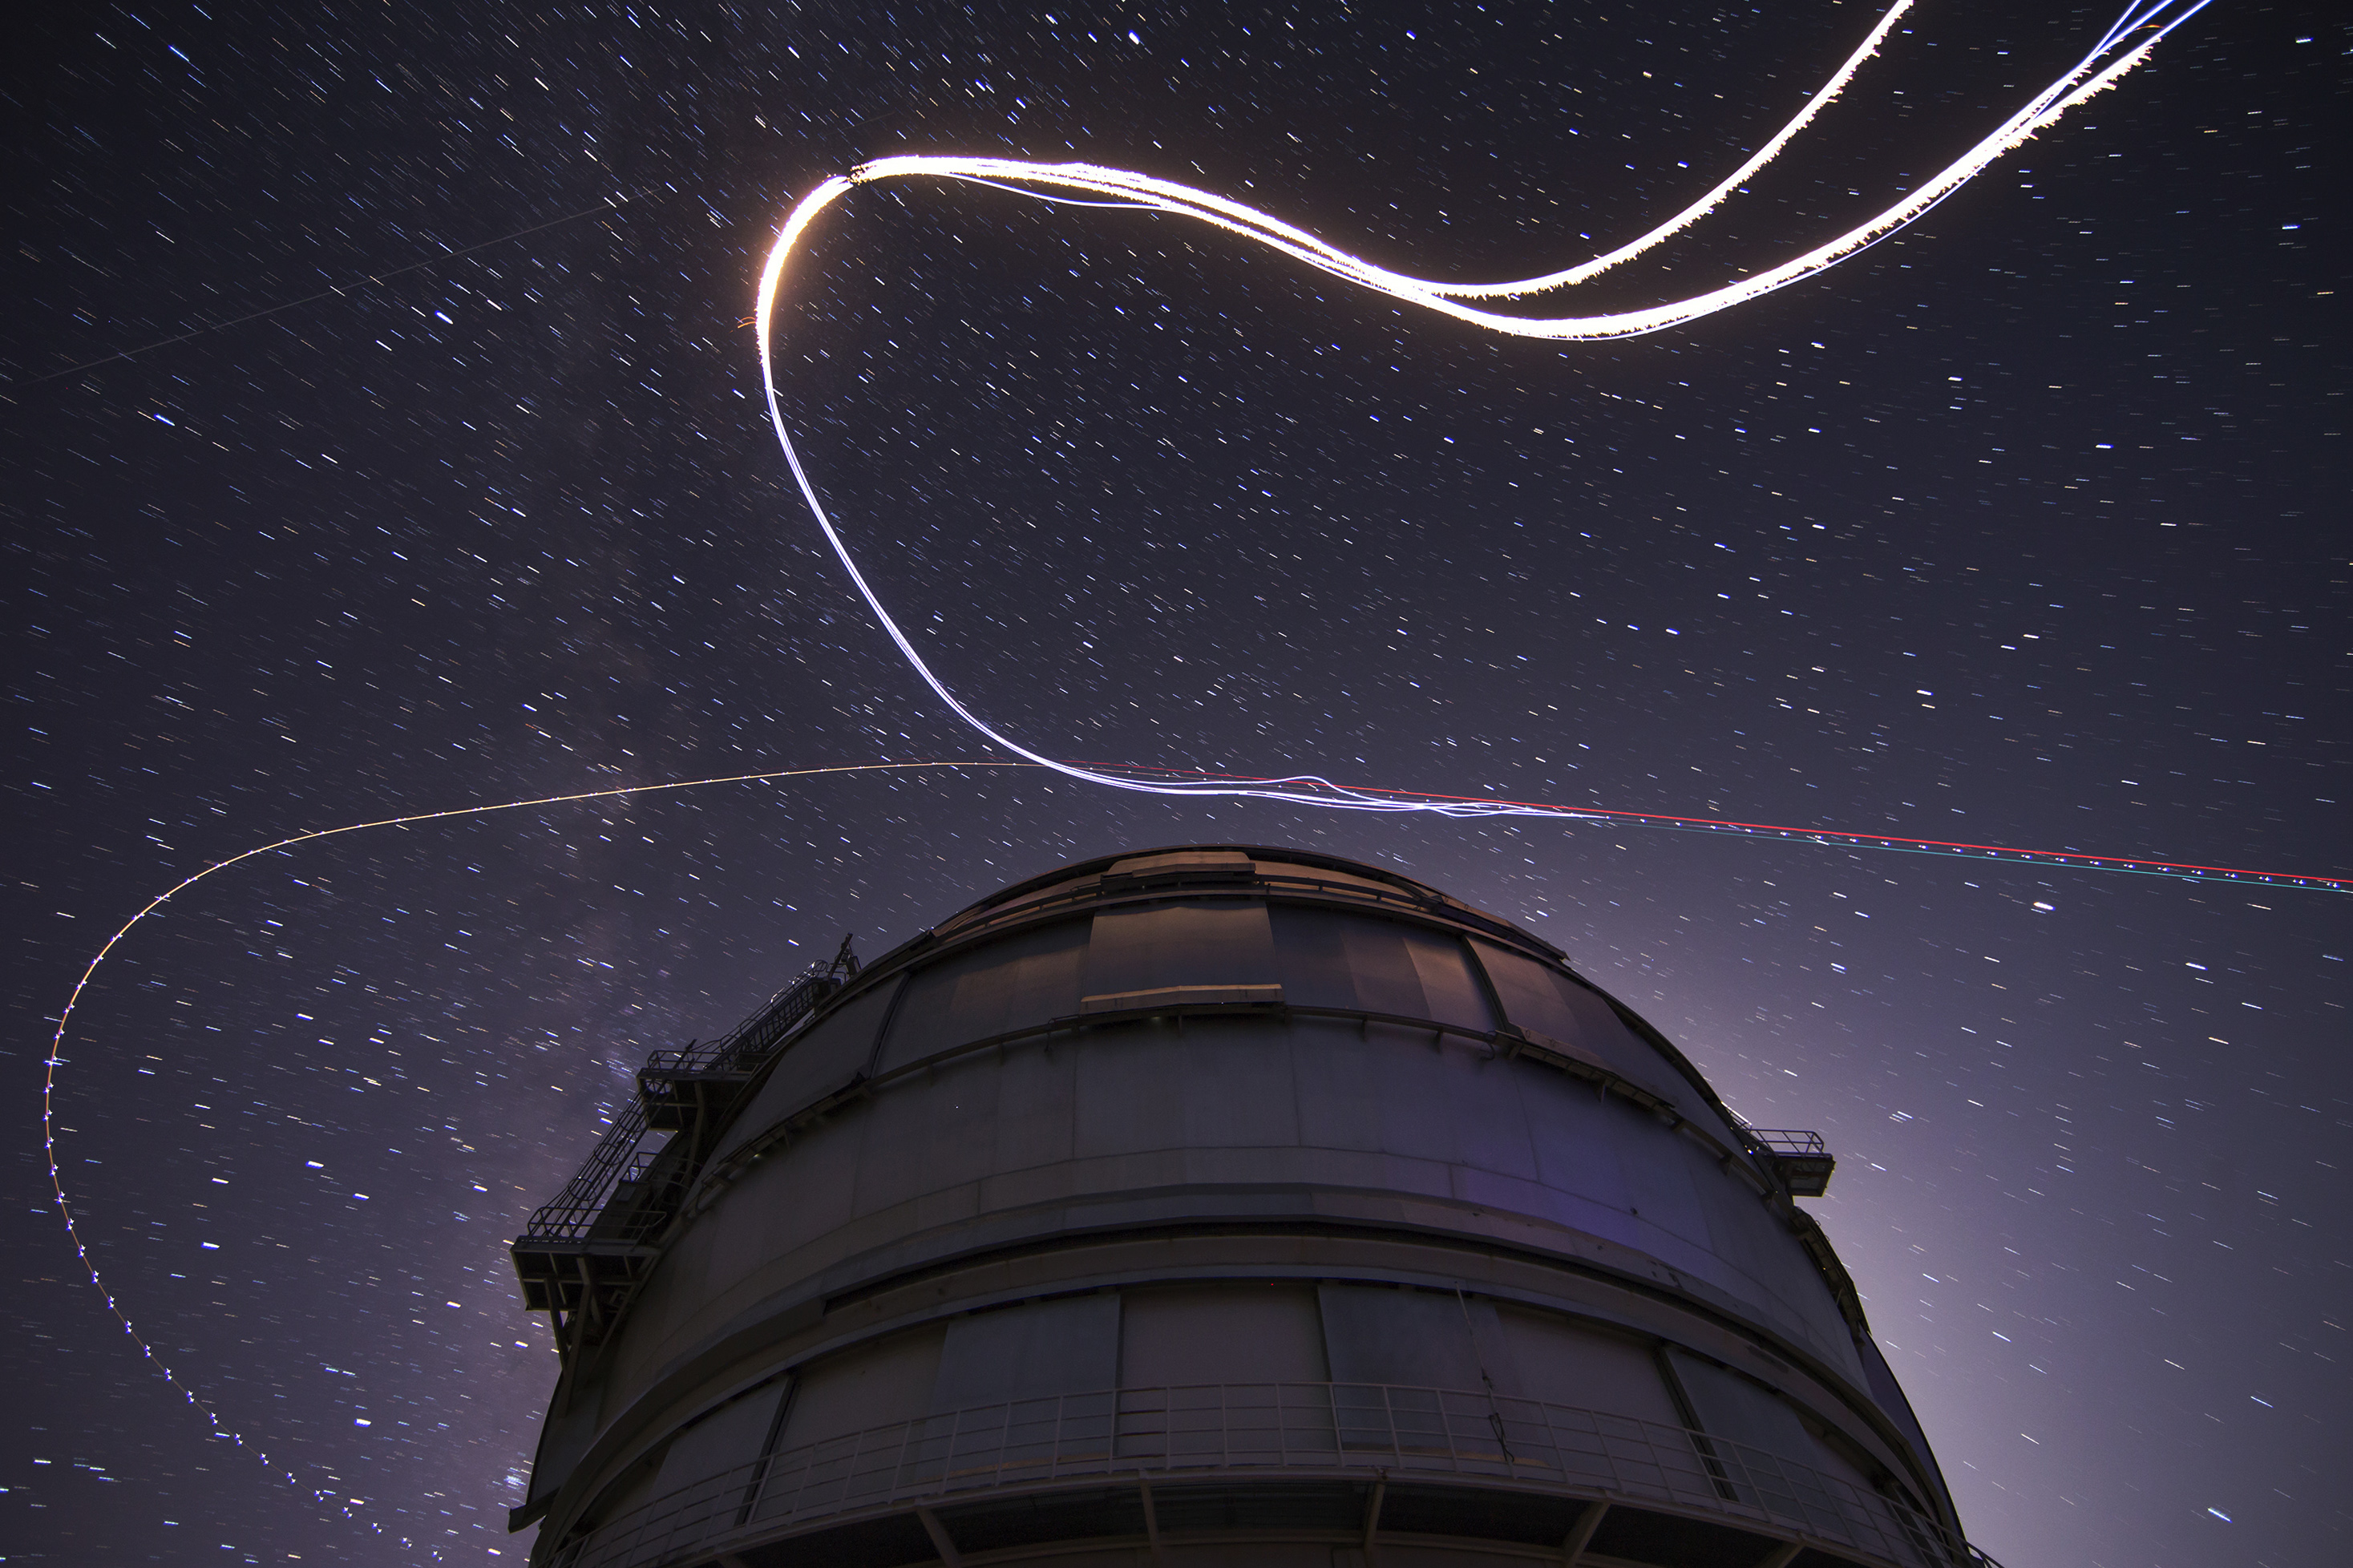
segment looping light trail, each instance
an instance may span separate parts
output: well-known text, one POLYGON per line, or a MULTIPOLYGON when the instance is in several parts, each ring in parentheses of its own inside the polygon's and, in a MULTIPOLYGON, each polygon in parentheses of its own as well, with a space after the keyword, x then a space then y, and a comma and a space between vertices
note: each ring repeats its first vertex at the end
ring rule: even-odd
POLYGON ((876 160, 822 183, 792 210, 770 250, 759 286, 757 326, 765 368, 769 366, 774 309, 784 268, 808 226, 825 209, 858 185, 924 175, 991 186, 1043 200, 1070 200, 1057 192, 1106 198, 1104 203, 1197 219, 1360 286, 1499 332, 1551 341, 1590 341, 1654 332, 1763 297, 1836 264, 1915 220, 1998 160, 2144 62, 2158 42, 2212 0, 2135 0, 2083 58, 1959 157, 1900 201, 1860 226, 1763 272, 1662 306, 1590 315, 1521 316, 1462 304, 1467 300, 1524 297, 1582 282, 1689 229, 1781 152, 1846 86, 1915 0, 1899 0, 1863 43, 1796 117, 1731 174, 1689 206, 1635 240, 1575 267, 1527 279, 1467 286, 1416 278, 1360 258, 1263 211, 1198 188, 1131 171, 1082 163, 1058 163, 960 155, 911 154, 876 160))
POLYGON ((904 155, 879 160, 823 182, 791 210, 770 250, 760 279, 755 324, 770 423, 809 511, 867 605, 913 669, 950 710, 986 739, 1034 764, 1103 787, 1166 795, 1238 796, 1351 811, 1624 822, 1680 830, 1737 834, 1919 853, 1973 855, 2036 864, 2349 891, 2353 885, 2341 879, 1919 839, 1340 784, 1314 774, 1256 778, 1056 759, 1008 737, 973 710, 932 669, 884 605, 827 511, 780 410, 774 347, 777 303, 786 268, 812 223, 857 185, 919 176, 960 181, 1057 204, 1124 206, 1195 219, 1383 295, 1509 335, 1556 341, 1593 341, 1659 331, 1766 296, 1840 262, 1920 217, 1988 166, 2145 61, 2158 43, 2211 0, 2134 0, 2082 58, 1977 143, 1903 200, 1839 237, 1763 272, 1654 308, 1586 315, 1512 315, 1469 305, 1464 300, 1525 297, 1575 285, 1651 248, 1697 223, 1789 144, 1852 80, 1914 2, 1899 0, 1796 117, 1729 175, 1672 217, 1632 241, 1574 267, 1519 280, 1467 286, 1410 277, 1346 253, 1301 228, 1228 197, 1135 172, 1094 165, 951 155, 904 155))

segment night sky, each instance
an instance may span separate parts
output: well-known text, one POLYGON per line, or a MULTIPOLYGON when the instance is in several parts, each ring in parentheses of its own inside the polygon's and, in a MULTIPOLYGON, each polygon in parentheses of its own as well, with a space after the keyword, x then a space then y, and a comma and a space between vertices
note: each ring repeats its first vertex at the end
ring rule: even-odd
MULTIPOLYGON (((545 1323, 522 1314, 503 1247, 584 1155, 647 1051, 721 1032, 850 931, 871 957, 1008 880, 1113 848, 1203 840, 1300 845, 1389 865, 1525 925, 1672 1037, 1755 1124, 1822 1130, 1841 1161, 1823 1219, 1938 1450, 1973 1540, 2008 1565, 2324 1564, 2353 1555, 2353 1072, 2346 1055, 2353 898, 1555 821, 1470 823, 1127 795, 1006 766, 720 786, 351 834, 245 862, 138 926, 85 995, 58 1068, 58 1157, 88 1243, 123 1310, 241 1447, 151 1370, 81 1270, 51 1198, 38 1115, 53 1021, 105 936, 178 878, 263 842, 373 817, 765 769, 995 756, 898 659, 802 511, 759 406, 752 287, 775 224, 820 178, 897 151, 1092 159, 1227 192, 1393 267, 1471 280, 1557 268, 1638 233, 1714 182, 1805 101, 1877 13, 1816 0, 1750 11, 1632 5, 1043 11, 870 6, 63 7, 13 30, 0 407, 8 663, 8 1379, 18 1417, 0 1427, 0 1556, 10 1562, 496 1563, 556 1364, 545 1323), (29 385, 29 381, 335 287, 343 293, 29 385)), ((816 234, 779 319, 786 416, 876 587, 963 698, 1050 754, 2341 876, 2351 870, 2342 261, 2348 29, 2310 7, 2222 3, 2139 73, 1890 242, 1769 300, 1654 337, 1560 349, 1406 310, 1180 220, 907 181, 853 193, 816 234)), ((1587 289, 1590 308, 1651 303, 1770 265, 1894 201, 2075 58, 2108 12, 1939 0, 1803 139, 1702 229, 1587 289)))

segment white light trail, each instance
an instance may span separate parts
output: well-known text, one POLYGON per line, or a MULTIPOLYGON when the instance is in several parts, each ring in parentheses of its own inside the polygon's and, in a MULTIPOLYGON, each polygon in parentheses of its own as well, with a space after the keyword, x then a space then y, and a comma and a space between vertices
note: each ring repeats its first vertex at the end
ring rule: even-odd
MULTIPOLYGON (((674 792, 727 784, 766 783, 833 775, 1020 766, 1018 763, 879 762, 774 770, 684 781, 608 787, 489 805, 411 813, 304 832, 259 846, 206 865, 151 899, 108 937, 74 984, 57 1020, 42 1089, 42 1130, 54 1204, 78 1257, 105 1306, 144 1360, 205 1418, 211 1435, 243 1448, 247 1440, 163 1358, 136 1326, 100 1272, 66 1188, 58 1151, 58 1068, 68 1064, 67 1037, 76 1011, 101 968, 138 925, 197 883, 247 861, 328 838, 371 830, 473 817, 522 809, 674 792)), ((288 1484, 353 1519, 353 1500, 336 1501, 340 1494, 305 1486, 296 1474, 275 1464, 257 1446, 253 1456, 288 1484)))
POLYGON ((1195 219, 1376 292, 1500 333, 1556 342, 1602 340, 1659 331, 1764 297, 1831 267, 1919 218, 1986 168, 2145 61, 2157 44, 2211 0, 2134 0, 2083 58, 1955 161, 1896 204, 1834 238, 1760 273, 1657 307, 1584 315, 1514 315, 1464 303, 1469 300, 1524 297, 1573 285, 1659 244, 1699 221, 1785 148, 1844 89, 1914 1, 1899 0, 1800 113, 1737 169, 1682 212, 1635 240, 1575 267, 1524 279, 1467 286, 1410 277, 1343 251, 1303 229, 1226 196, 1139 173, 1088 163, 1047 163, 999 158, 917 154, 880 159, 823 182, 791 210, 765 258, 754 319, 769 420, 810 512, 865 602, 913 669, 958 717, 992 742, 1032 763, 1106 787, 1161 795, 1242 796, 1366 812, 1429 812, 1453 817, 1514 816, 1589 819, 1609 814, 1493 800, 1442 799, 1338 785, 1314 774, 1266 780, 1179 780, 1056 760, 1000 732, 965 705, 928 666, 861 572, 818 495, 782 416, 773 348, 777 302, 785 270, 809 227, 830 205, 861 184, 924 177, 966 182, 1050 202, 1122 205, 1195 219))

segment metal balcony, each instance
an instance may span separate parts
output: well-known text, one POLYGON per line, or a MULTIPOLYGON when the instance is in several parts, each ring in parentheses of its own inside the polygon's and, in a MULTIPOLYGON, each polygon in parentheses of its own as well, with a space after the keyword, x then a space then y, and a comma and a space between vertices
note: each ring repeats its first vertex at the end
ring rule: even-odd
POLYGON ((1746 1130, 1761 1152, 1770 1158, 1794 1197, 1818 1197, 1825 1193, 1836 1163, 1820 1132, 1796 1130, 1749 1129, 1746 1130))

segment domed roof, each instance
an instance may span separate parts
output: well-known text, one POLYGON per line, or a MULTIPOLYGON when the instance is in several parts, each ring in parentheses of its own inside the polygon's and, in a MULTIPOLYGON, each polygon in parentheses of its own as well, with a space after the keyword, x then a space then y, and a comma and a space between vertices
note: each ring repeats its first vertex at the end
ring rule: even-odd
MULTIPOLYGON (((1039 873, 976 901, 860 970, 813 974, 716 1047, 655 1059, 640 1082, 659 1149, 603 1148, 590 1170, 622 1173, 600 1214, 515 1244, 532 1300, 559 1313, 569 1359, 523 1512, 614 1545, 691 1500, 732 1542, 864 1528, 847 1503, 800 1501, 773 1525, 718 1505, 756 1474, 815 1478, 838 1447, 915 1443, 937 1423, 999 1431, 1021 1411, 1175 1410, 1209 1387, 1221 1412, 1303 1396, 1323 1412, 1314 1458, 1230 1466, 1218 1496, 1353 1475, 1357 1402, 1625 1431, 1693 1458, 1664 1514, 1615 1500, 1596 1549, 1633 1562, 1635 1536, 1674 1512, 1751 1507, 1745 1485, 1712 1478, 1740 1445, 1838 1499, 1844 1540, 1891 1506, 1928 1531, 1949 1527, 1951 1506, 1918 1426, 1868 1332, 1852 1284, 1798 1196, 1803 1165, 1731 1113, 1681 1051, 1526 930, 1393 870, 1303 848, 1196 843, 1095 857, 1039 873)), ((1593 1495, 1561 1456, 1549 1480, 1531 1481, 1556 1541, 1593 1495)), ((986 1490, 1030 1488, 1027 1440, 992 1440, 986 1490)), ((1397 1429, 1385 1464, 1413 1469, 1427 1441, 1397 1429)), ((1737 1548, 1754 1562, 1772 1542, 1740 1524, 1737 1548)), ((1072 1513, 1052 1531, 1102 1533, 1072 1513)))
POLYGON ((1556 958, 1560 951, 1500 917, 1488 914, 1397 871, 1325 853, 1300 848, 1233 844, 1189 844, 1128 851, 1081 860, 1032 877, 987 896, 934 928, 942 933, 1001 910, 1036 903, 1079 890, 1108 876, 1182 879, 1253 875, 1358 885, 1472 920, 1556 958))

